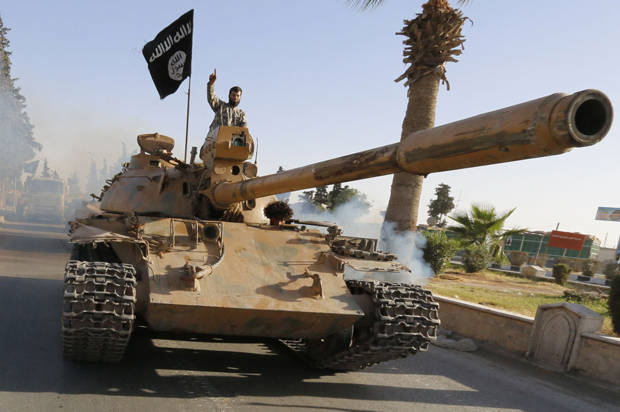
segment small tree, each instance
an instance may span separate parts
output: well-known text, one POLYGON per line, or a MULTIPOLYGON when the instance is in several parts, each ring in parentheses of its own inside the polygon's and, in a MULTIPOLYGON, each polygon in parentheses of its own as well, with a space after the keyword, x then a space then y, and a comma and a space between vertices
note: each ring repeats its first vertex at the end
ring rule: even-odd
POLYGON ((370 202, 367 200, 366 195, 357 190, 346 185, 343 187, 339 184, 334 184, 331 191, 328 194, 328 209, 333 210, 353 200, 357 201, 363 214, 370 208, 370 202))
POLYGON ((101 185, 99 179, 96 163, 94 159, 91 159, 91 164, 90 171, 86 185, 86 190, 88 194, 93 194, 98 195, 101 189, 101 185))
POLYGON ((49 168, 47 159, 45 157, 44 162, 43 169, 41 175, 43 177, 47 178, 52 177, 51 169, 49 168))
POLYGON ((428 215, 436 219, 437 221, 437 226, 444 227, 446 224, 445 216, 454 209, 454 198, 450 196, 450 186, 442 183, 435 188, 436 198, 431 201, 429 205, 428 215))
POLYGON ((449 218, 457 222, 460 226, 449 226, 448 229, 456 233, 462 244, 466 246, 473 245, 478 245, 484 247, 492 258, 500 264, 504 254, 503 249, 505 239, 510 236, 523 233, 527 229, 520 229, 516 228, 508 230, 503 229, 505 222, 515 209, 499 215, 493 206, 476 205, 472 205, 470 212, 457 213, 449 218))
POLYGON ((617 263, 611 262, 605 265, 604 269, 604 273, 607 279, 611 281, 619 272, 618 269, 619 269, 619 265, 617 263))
POLYGON ((611 281, 609 298, 608 300, 609 312, 611 316, 612 320, 613 329, 616 334, 620 334, 620 275, 616 274, 611 281))
POLYGON ((316 206, 322 209, 327 209, 328 205, 328 197, 327 186, 321 186, 317 187, 314 193, 313 202, 316 206))
MULTIPOLYGON (((100 180, 104 180, 113 176, 108 175, 110 174, 108 166, 107 161, 104 157, 103 159, 103 163, 101 168, 98 173, 100 180)), ((116 173, 118 172, 113 172, 116 173)))
POLYGON ((597 262, 595 259, 587 259, 582 262, 582 272, 583 276, 591 277, 594 273, 597 262))
MULTIPOLYGON (((288 203, 290 199, 291 194, 290 192, 286 192, 286 193, 277 194, 276 197, 279 200, 288 203)), ((285 169, 281 166, 280 165, 276 173, 281 173, 285 171, 285 169)))
POLYGON ((334 203, 338 202, 343 203, 347 203, 345 202, 349 200, 348 199, 344 200, 342 196, 345 191, 349 189, 349 186, 347 185, 343 188, 341 183, 336 183, 332 185, 332 189, 328 192, 328 199, 330 204, 333 208, 334 203))
POLYGON ((311 206, 312 208, 320 211, 333 210, 351 201, 356 200, 358 203, 359 208, 363 215, 370 207, 371 203, 367 200, 366 195, 357 190, 346 185, 343 188, 341 184, 338 183, 333 185, 330 191, 327 190, 327 186, 322 186, 315 188, 317 189, 302 192, 302 200, 311 206))
POLYGON ((507 253, 507 257, 511 265, 519 267, 527 263, 529 259, 529 255, 527 252, 519 251, 509 251, 511 252, 507 253))
POLYGON ((82 193, 79 180, 77 173, 78 172, 73 172, 71 176, 68 180, 67 182, 69 190, 69 195, 73 197, 77 197, 81 195, 82 193))
POLYGON ((487 248, 482 245, 478 244, 472 244, 464 249, 463 262, 466 273, 474 273, 487 268, 491 260, 491 256, 487 248))
POLYGON ((427 241, 425 246, 423 248, 423 258, 431 267, 436 275, 442 272, 444 267, 450 260, 456 251, 458 246, 456 241, 449 239, 444 232, 424 231, 423 234, 427 241))
POLYGON ((303 191, 301 196, 302 200, 303 200, 309 203, 312 203, 314 192, 313 190, 308 190, 310 191, 303 191))
POLYGON ((571 268, 568 264, 562 263, 558 263, 553 266, 553 276, 556 283, 562 285, 566 285, 569 276, 571 272, 571 268))

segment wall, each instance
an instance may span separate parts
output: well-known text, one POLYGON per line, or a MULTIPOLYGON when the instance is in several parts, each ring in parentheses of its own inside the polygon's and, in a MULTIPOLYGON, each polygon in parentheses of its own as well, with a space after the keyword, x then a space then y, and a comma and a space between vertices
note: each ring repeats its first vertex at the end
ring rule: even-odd
MULTIPOLYGON (((451 298, 435 295, 435 300, 440 304, 439 313, 441 321, 441 327, 455 332, 460 335, 482 341, 493 343, 502 348, 525 355, 534 325, 534 318, 517 314, 451 298)), ((576 352, 576 360, 571 362, 576 370, 584 375, 620 385, 620 338, 612 337, 590 333, 581 334, 580 346, 576 352)))
POLYGON ((582 342, 574 368, 585 375, 600 379, 604 376, 604 380, 620 385, 620 338, 609 337, 596 334, 587 333, 582 335, 582 342))
POLYGON ((440 305, 439 313, 441 321, 441 327, 455 332, 460 335, 483 341, 492 342, 505 349, 525 354, 528 348, 529 340, 534 322, 533 318, 472 303, 441 296, 434 296, 440 305))

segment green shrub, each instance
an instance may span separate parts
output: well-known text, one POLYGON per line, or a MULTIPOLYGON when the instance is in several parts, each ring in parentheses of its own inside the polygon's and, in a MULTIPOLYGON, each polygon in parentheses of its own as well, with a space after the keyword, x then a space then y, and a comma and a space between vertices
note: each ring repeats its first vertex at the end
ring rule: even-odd
POLYGON ((584 304, 597 302, 601 300, 601 296, 598 292, 582 291, 574 290, 572 289, 568 289, 563 292, 563 297, 566 301, 584 304))
POLYGON ((610 286, 610 291, 608 303, 610 315, 611 315, 613 329, 616 334, 620 334, 620 274, 614 277, 611 281, 610 286))
POLYGON ((596 260, 592 259, 587 259, 582 262, 582 272, 583 276, 591 277, 594 273, 597 262, 596 260))
POLYGON ((424 231, 423 234, 427 241, 423 249, 423 258, 431 267, 435 274, 440 274, 443 270, 444 267, 450 260, 455 253, 457 248, 457 243, 453 240, 448 239, 445 233, 439 231, 435 232, 431 231, 424 231))
POLYGON ((619 272, 618 271, 618 266, 620 266, 616 263, 611 262, 606 264, 604 269, 604 273, 606 277, 608 280, 612 280, 619 272))
POLYGON ((487 268, 491 260, 490 252, 484 247, 480 245, 475 244, 470 246, 469 246, 464 249, 463 262, 466 273, 474 273, 487 268))
POLYGON ((512 266, 516 266, 519 267, 527 263, 529 259, 529 255, 527 252, 517 251, 512 251, 507 253, 507 256, 509 261, 512 266))
POLYGON ((556 259, 554 263, 557 264, 566 264, 569 268, 571 272, 575 270, 575 263, 573 258, 560 257, 556 259))
POLYGON ((571 272, 571 267, 564 263, 558 263, 553 266, 553 275, 555 282, 561 285, 565 285, 571 272))
POLYGON ((565 290, 563 294, 564 299, 568 302, 581 303, 584 301, 583 296, 578 291, 569 289, 570 290, 565 290))

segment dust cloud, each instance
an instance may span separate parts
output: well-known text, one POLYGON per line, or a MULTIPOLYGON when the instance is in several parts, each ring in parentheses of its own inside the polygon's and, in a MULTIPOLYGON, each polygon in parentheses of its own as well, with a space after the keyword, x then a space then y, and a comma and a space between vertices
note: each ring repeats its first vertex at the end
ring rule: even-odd
POLYGON ((137 151, 136 136, 146 130, 135 119, 127 118, 111 122, 101 113, 86 107, 78 107, 70 102, 53 101, 46 97, 27 99, 27 106, 22 106, 14 95, 4 89, 0 94, 0 145, 3 149, 0 158, 0 216, 6 219, 36 223, 63 223, 73 218, 74 212, 83 202, 92 200, 90 193, 99 194, 105 182, 121 170, 121 166, 137 151), (23 114, 21 119, 14 113, 21 108, 23 114), (48 182, 40 178, 52 178, 48 182))
POLYGON ((84 192, 92 193, 92 170, 94 165, 97 171, 97 183, 100 189, 106 179, 119 172, 121 162, 130 160, 127 152, 131 152, 137 147, 136 136, 145 131, 139 125, 127 118, 117 117, 112 121, 103 118, 95 111, 66 106, 56 108, 42 101, 36 101, 29 111, 35 127, 35 135, 44 148, 36 158, 46 158, 51 169, 56 170, 63 178, 67 179, 74 175, 78 178, 80 185, 84 192))

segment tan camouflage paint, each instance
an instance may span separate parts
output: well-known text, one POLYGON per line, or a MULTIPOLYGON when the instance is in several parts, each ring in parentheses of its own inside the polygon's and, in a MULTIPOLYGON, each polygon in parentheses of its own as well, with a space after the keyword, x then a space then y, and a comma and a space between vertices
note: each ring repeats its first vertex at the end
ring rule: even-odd
POLYGON ((279 227, 267 225, 261 211, 268 200, 263 196, 327 184, 364 178, 403 170, 427 173, 561 153, 573 147, 594 144, 604 137, 611 125, 611 104, 601 92, 585 91, 568 96, 555 95, 413 134, 402 142, 256 179, 256 166, 248 161, 255 146, 246 128, 221 127, 212 157, 206 164, 185 165, 170 156, 170 140, 151 135, 141 141, 142 153, 133 156, 127 171, 116 178, 101 200, 103 212, 72 222, 72 241, 78 243, 109 242, 122 262, 134 264, 138 275, 136 311, 143 314, 154 330, 231 335, 315 338, 345 329, 362 316, 367 303, 348 291, 343 278, 347 266, 359 271, 384 270, 398 272, 401 268, 393 262, 367 261, 343 256, 332 251, 325 235, 315 230, 301 230, 292 226, 279 227), (217 206, 224 207, 232 201, 244 201, 244 224, 211 220, 208 202, 200 203, 200 195, 207 195, 217 206), (147 217, 140 213, 175 217, 147 217), (243 142, 232 143, 241 136, 243 142), (204 219, 193 218, 202 214, 204 219))
POLYGON ((386 146, 234 184, 222 184, 211 188, 207 194, 214 202, 220 205, 268 195, 372 177, 402 171, 423 175, 431 173, 559 154, 567 151, 574 147, 587 146, 599 141, 608 133, 612 119, 612 105, 604 94, 595 90, 586 90, 570 95, 556 94, 437 127, 413 133, 400 143, 386 146))

